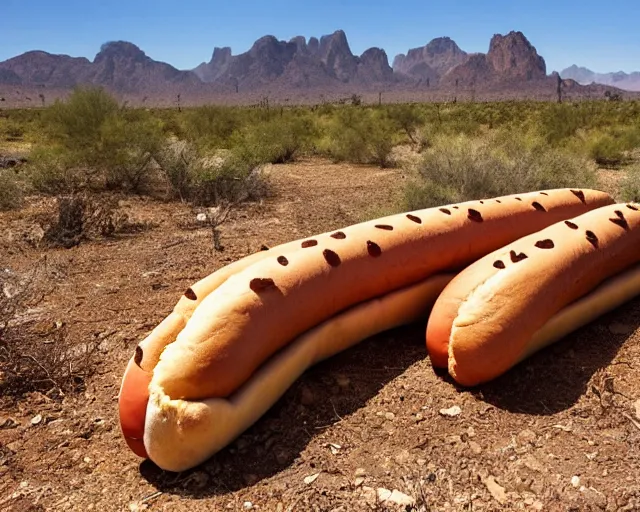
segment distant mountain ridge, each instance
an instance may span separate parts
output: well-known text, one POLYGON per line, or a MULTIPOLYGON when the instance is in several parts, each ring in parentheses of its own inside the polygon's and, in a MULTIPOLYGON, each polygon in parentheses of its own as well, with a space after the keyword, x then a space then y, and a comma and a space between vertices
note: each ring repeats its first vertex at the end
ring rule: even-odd
POLYGON ((573 65, 559 72, 563 78, 572 79, 583 85, 587 85, 594 83, 613 86, 624 90, 633 91, 640 91, 640 72, 636 72, 626 73, 621 71, 617 72, 602 73, 598 73, 584 67, 580 67, 573 65))
MULTIPOLYGON (((180 70, 166 63, 152 59, 133 43, 122 41, 109 42, 103 45, 93 60, 38 51, 30 51, 0 63, 0 86, 14 87, 14 96, 20 96, 20 88, 69 90, 79 84, 99 85, 139 101, 140 97, 164 98, 165 103, 189 97, 194 101, 205 101, 209 98, 238 97, 239 93, 247 95, 275 95, 281 98, 369 93, 379 95, 384 91, 403 95, 458 94, 462 91, 480 91, 511 95, 555 95, 558 74, 547 75, 545 62, 521 31, 512 31, 505 35, 496 34, 491 38, 488 53, 466 53, 450 37, 437 37, 425 45, 395 56, 391 67, 385 50, 375 47, 369 48, 360 55, 353 55, 345 31, 337 30, 331 34, 308 38, 299 35, 285 42, 269 34, 260 38, 244 53, 233 55, 230 47, 215 47, 210 62, 204 62, 192 70, 180 70)), ((567 92, 601 94, 602 87, 583 88, 575 80, 563 80, 567 92)), ((0 100, 4 101, 5 92, 0 91, 0 100)), ((24 93, 25 101, 32 100, 24 93)))

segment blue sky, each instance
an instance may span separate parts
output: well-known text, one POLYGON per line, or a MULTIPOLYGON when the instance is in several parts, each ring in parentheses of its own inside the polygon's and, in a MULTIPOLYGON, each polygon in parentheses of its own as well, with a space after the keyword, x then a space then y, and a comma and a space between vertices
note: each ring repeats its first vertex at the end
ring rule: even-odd
POLYGON ((394 55, 425 44, 434 37, 450 36, 467 52, 486 52, 492 34, 521 30, 545 59, 549 73, 575 63, 602 72, 640 70, 640 0, 580 1, 543 0, 533 1, 434 1, 425 0, 411 1, 291 0, 184 0, 180 1, 158 0, 0 0, 0 61, 30 50, 37 49, 93 59, 102 43, 112 40, 126 40, 137 44, 152 58, 167 62, 181 69, 191 69, 203 61, 209 61, 214 46, 230 46, 234 54, 246 51, 257 38, 268 34, 287 40, 297 35, 318 37, 342 28, 346 32, 352 51, 358 55, 371 46, 383 47, 392 63, 394 55))

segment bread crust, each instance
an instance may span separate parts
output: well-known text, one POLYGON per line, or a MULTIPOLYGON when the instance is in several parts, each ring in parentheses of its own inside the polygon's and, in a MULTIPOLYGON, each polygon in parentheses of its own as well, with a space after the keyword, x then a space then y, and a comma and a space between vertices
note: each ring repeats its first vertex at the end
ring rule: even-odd
MULTIPOLYGON (((640 261, 640 212, 637 206, 622 203, 602 207, 569 220, 561 222, 518 240, 480 259, 461 272, 444 291, 434 307, 429 324, 444 323, 431 332, 449 332, 448 345, 448 369, 453 378, 461 385, 472 386, 491 380, 505 372, 531 352, 533 346, 545 344, 544 336, 536 341, 536 334, 566 307, 587 295, 608 279, 629 269, 640 261)), ((554 336, 548 331, 546 341, 554 336)))
POLYGON ((439 274, 423 281, 355 306, 323 322, 299 337, 270 359, 246 382, 229 397, 198 400, 170 399, 162 388, 152 383, 144 432, 144 443, 150 459, 161 468, 170 471, 185 471, 204 461, 230 443, 263 415, 308 368, 378 333, 426 318, 435 299, 453 277, 453 274, 439 274))
POLYGON ((339 232, 339 236, 323 235, 315 237, 307 244, 258 261, 230 277, 203 300, 174 342, 165 348, 155 369, 152 383, 173 399, 198 399, 229 396, 253 374, 268 358, 306 330, 356 304, 422 280, 433 274, 458 270, 480 257, 522 236, 558 221, 613 202, 610 196, 600 191, 559 189, 469 202, 396 215, 347 227, 339 232))

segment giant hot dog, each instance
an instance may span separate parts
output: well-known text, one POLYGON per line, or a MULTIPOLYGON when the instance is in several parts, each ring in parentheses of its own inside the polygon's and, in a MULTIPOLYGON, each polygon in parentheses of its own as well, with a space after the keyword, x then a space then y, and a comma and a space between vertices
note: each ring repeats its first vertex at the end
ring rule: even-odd
MULTIPOLYGON (((144 445, 153 441, 145 427, 152 419, 145 420, 149 384, 153 396, 151 403, 183 409, 183 405, 214 398, 231 397, 271 357, 305 332, 321 323, 339 319, 341 312, 426 280, 435 275, 458 270, 478 258, 522 236, 559 221, 614 202, 607 194, 598 191, 560 189, 477 201, 392 216, 277 247, 258 256, 248 265, 239 265, 236 272, 225 271, 224 279, 210 278, 204 294, 195 285, 189 294, 185 315, 179 311, 167 329, 158 329, 155 338, 157 344, 148 358, 144 354, 151 344, 148 339, 139 346, 125 373, 120 395, 120 416, 124 434, 133 450, 141 456, 147 455, 144 445)), ((218 420, 222 426, 226 420, 221 416, 218 420)))
POLYGON ((172 398, 196 399, 227 396, 244 383, 265 360, 300 334, 348 307, 422 280, 434 274, 459 269, 490 252, 522 236, 564 219, 613 202, 607 194, 591 190, 573 191, 564 189, 539 193, 530 193, 396 215, 351 226, 333 235, 302 242, 301 248, 261 260, 233 275, 203 300, 174 342, 165 348, 155 369, 152 384, 172 398))
POLYGON ((602 207, 569 220, 563 221, 514 242, 478 260, 457 275, 438 298, 430 316, 426 333, 429 352, 439 358, 446 352, 449 372, 460 385, 473 386, 497 377, 528 356, 623 303, 640 294, 640 208, 633 204, 617 204, 602 207))

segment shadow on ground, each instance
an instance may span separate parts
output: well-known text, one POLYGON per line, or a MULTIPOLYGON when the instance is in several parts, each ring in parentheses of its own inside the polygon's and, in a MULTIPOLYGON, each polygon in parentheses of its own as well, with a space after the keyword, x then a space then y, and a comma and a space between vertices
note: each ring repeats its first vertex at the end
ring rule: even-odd
MULTIPOLYGON (((147 460, 140 467, 141 475, 163 492, 198 498, 236 491, 273 476, 291 465, 314 437, 327 427, 363 407, 389 382, 403 373, 413 364, 427 357, 424 344, 424 324, 416 324, 376 336, 320 364, 306 372, 268 412, 235 442, 198 467, 180 474, 164 472, 147 460)), ((620 324, 633 332, 640 324, 640 299, 636 299, 533 356, 494 381, 474 389, 458 389, 462 393, 471 393, 478 399, 506 411, 534 415, 549 415, 571 408, 585 392, 593 374, 611 363, 630 334, 610 332, 609 325, 620 324)), ((444 370, 438 370, 435 385, 455 387, 455 383, 444 370)))
POLYGON ((165 472, 149 461, 143 462, 140 467, 141 475, 161 491, 195 498, 227 493, 252 485, 289 467, 305 448, 311 439, 336 422, 361 408, 389 382, 401 374, 410 366, 426 357, 423 323, 395 329, 371 338, 356 346, 327 360, 308 370, 264 416, 235 442, 198 467, 180 474, 165 472))
POLYGON ((636 299, 605 315, 596 321, 576 331, 562 340, 535 354, 499 378, 471 391, 477 398, 506 411, 534 415, 550 415, 567 409, 574 405, 586 391, 590 381, 594 374, 614 361, 621 347, 640 325, 640 299, 636 299))

